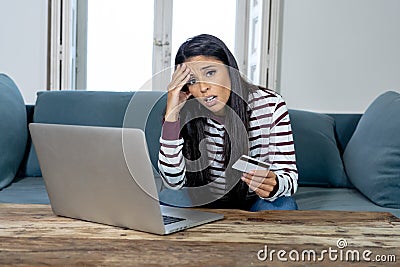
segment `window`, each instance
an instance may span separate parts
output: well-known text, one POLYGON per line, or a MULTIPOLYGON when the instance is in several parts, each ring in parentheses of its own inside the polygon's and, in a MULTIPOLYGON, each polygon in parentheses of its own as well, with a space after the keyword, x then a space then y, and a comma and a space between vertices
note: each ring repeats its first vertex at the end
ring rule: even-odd
MULTIPOLYGON (((62 47, 63 51, 59 54, 76 56, 76 65, 66 65, 62 68, 53 68, 52 75, 60 74, 55 80, 68 80, 69 83, 60 84, 56 89, 74 89, 132 91, 138 90, 155 74, 165 70, 157 83, 151 85, 148 89, 153 90, 165 90, 170 78, 172 66, 176 52, 180 44, 188 38, 201 33, 208 33, 216 35, 224 41, 234 54, 238 61, 240 69, 245 75, 257 84, 267 86, 268 75, 270 67, 266 64, 271 63, 270 47, 275 47, 268 44, 271 39, 269 32, 271 25, 271 11, 279 10, 279 0, 165 0, 143 1, 119 0, 53 0, 51 5, 56 7, 55 3, 60 2, 64 4, 63 15, 55 13, 56 9, 52 8, 53 18, 63 18, 60 28, 64 31, 69 30, 69 37, 74 34, 74 25, 77 26, 77 48, 75 53, 75 46, 73 42, 68 43, 62 47), (71 26, 63 29, 62 24, 71 26), (69 9, 75 12, 64 13, 69 9)), ((63 61, 70 60, 65 58, 57 59, 63 61)))

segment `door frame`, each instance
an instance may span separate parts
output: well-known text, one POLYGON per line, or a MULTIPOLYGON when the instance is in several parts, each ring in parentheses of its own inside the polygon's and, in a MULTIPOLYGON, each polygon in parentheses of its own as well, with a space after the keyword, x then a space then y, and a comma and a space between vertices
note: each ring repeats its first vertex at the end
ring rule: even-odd
MULTIPOLYGON (((279 92, 278 84, 279 66, 280 62, 279 62, 281 27, 282 9, 281 0, 258 0, 261 2, 263 9, 262 28, 261 32, 265 33, 260 38, 260 47, 261 49, 257 59, 259 66, 259 70, 257 74, 260 78, 259 85, 264 86, 275 91, 279 92)), ((251 66, 250 66, 251 42, 250 38, 251 34, 251 22, 250 11, 253 0, 237 0, 237 10, 241 10, 236 14, 236 25, 235 52, 239 67, 239 68, 246 77, 250 71, 251 66)))
POLYGON ((154 0, 154 17, 153 40, 152 77, 151 83, 151 88, 156 89, 166 89, 169 83, 172 71, 171 72, 171 67, 172 25, 173 0, 154 0))
POLYGON ((88 16, 88 0, 78 0, 77 3, 77 21, 76 19, 77 27, 76 31, 77 35, 76 42, 77 42, 76 47, 77 45, 76 54, 76 83, 75 88, 79 90, 80 89, 87 89, 87 46, 88 22, 87 20, 88 16))

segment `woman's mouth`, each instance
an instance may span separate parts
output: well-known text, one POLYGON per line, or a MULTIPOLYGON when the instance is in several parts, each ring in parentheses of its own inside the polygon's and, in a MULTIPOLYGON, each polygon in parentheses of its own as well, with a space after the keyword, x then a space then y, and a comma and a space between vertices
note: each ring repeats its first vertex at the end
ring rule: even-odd
POLYGON ((204 97, 204 101, 206 105, 210 107, 211 106, 215 105, 217 102, 217 96, 210 96, 205 98, 204 97))

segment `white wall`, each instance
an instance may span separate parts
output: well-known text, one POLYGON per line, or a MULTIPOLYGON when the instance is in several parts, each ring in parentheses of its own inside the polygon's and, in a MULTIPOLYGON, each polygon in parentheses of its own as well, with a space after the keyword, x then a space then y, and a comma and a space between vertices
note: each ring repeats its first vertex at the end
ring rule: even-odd
POLYGON ((47 11, 48 0, 0 0, 0 72, 9 75, 15 82, 20 89, 26 103, 34 103, 36 98, 36 91, 42 90, 46 90, 47 54, 47 20, 48 16, 47 11))
POLYGON ((376 96, 387 90, 400 91, 400 0, 283 0, 283 18, 280 78, 278 82, 278 87, 290 108, 302 109, 323 112, 363 112, 376 96))

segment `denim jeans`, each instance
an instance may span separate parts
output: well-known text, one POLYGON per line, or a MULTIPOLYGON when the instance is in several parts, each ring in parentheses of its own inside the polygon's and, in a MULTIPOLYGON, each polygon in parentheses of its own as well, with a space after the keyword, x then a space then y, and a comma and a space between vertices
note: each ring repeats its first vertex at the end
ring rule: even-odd
POLYGON ((268 210, 295 210, 299 209, 293 197, 280 197, 273 201, 271 202, 260 198, 259 197, 251 207, 249 211, 253 211, 253 212, 257 211, 268 210))
MULTIPOLYGON (((295 201, 293 197, 280 197, 271 202, 257 197, 254 203, 249 205, 250 206, 249 211, 274 210, 294 210, 298 209, 295 201)), ((159 196, 161 204, 169 206, 186 207, 196 207, 194 206, 191 199, 185 190, 175 190, 165 189, 159 193, 159 196)), ((211 203, 202 207, 221 208, 233 208, 231 207, 226 207, 222 206, 217 203, 211 203)))

